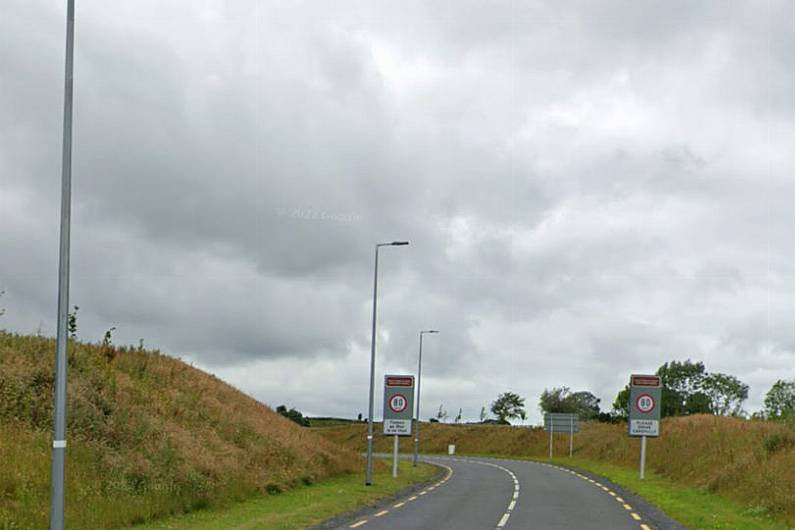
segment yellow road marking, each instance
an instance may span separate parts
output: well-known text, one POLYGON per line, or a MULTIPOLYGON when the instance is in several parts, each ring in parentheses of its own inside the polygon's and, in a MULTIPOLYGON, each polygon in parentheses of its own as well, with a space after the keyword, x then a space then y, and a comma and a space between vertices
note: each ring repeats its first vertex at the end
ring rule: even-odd
POLYGON ((651 529, 648 525, 644 524, 639 525, 641 526, 642 530, 651 530, 651 529))
POLYGON ((626 510, 631 511, 632 509, 633 508, 629 505, 625 503, 624 505, 623 503, 623 506, 626 510))
POLYGON ((641 520, 641 518, 637 513, 633 512, 632 511, 631 515, 633 518, 634 519, 637 521, 641 520))

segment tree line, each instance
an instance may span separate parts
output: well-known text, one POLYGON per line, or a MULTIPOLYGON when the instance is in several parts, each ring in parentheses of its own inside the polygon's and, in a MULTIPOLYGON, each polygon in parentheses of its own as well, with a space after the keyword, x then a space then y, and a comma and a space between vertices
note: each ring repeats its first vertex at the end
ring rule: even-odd
MULTIPOLYGON (((694 414, 708 414, 724 416, 749 417, 742 404, 748 399, 749 386, 733 375, 707 371, 704 363, 687 360, 666 362, 654 373, 659 376, 662 384, 661 413, 662 417, 684 416, 694 414)), ((601 411, 599 399, 588 391, 572 392, 567 386, 544 390, 539 401, 539 407, 543 413, 561 412, 578 414, 583 420, 597 420, 607 422, 624 421, 628 417, 630 388, 628 384, 617 395, 610 411, 601 411)), ((762 411, 753 414, 751 418, 773 420, 786 419, 795 420, 795 380, 778 380, 767 393, 762 411)))

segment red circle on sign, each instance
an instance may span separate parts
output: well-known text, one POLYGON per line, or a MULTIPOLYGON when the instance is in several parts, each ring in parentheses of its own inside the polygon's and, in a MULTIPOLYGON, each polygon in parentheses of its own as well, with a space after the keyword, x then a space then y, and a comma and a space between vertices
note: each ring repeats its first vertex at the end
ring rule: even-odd
POLYGON ((405 396, 399 394, 395 394, 390 398, 389 402, 389 406, 392 411, 396 413, 402 412, 406 409, 408 405, 408 401, 405 396))
POLYGON ((636 399, 635 403, 637 410, 643 413, 648 413, 652 412, 655 408, 656 404, 654 399, 651 395, 647 394, 640 394, 636 399))

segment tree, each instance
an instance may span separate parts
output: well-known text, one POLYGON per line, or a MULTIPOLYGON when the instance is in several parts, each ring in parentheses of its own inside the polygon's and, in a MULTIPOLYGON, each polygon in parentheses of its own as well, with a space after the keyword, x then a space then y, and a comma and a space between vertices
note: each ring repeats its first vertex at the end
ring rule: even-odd
POLYGON ((703 378, 701 385, 702 392, 708 397, 710 410, 713 414, 725 416, 739 416, 743 415, 742 404, 748 397, 749 386, 743 383, 737 378, 730 375, 719 373, 712 373, 703 378))
POLYGON ((572 399, 575 405, 576 412, 582 420, 591 420, 597 418, 600 413, 600 404, 601 400, 592 393, 587 391, 580 391, 572 394, 572 399))
POLYGON ((674 361, 663 364, 657 371, 657 375, 661 377, 663 389, 662 394, 661 412, 663 417, 678 416, 701 413, 710 413, 709 398, 704 394, 700 392, 703 381, 706 376, 705 365, 701 362, 692 363, 689 359, 683 362, 674 361))
POLYGON ((540 398, 539 407, 543 413, 572 413, 577 414, 582 420, 589 420, 597 418, 600 412, 600 399, 590 392, 586 391, 573 392, 566 386, 549 390, 545 389, 540 398))
POLYGON ((551 390, 545 389, 540 398, 539 407, 543 413, 576 413, 576 405, 572 398, 572 394, 569 388, 565 387, 555 388, 551 390))
POLYGON ((491 412, 496 416, 500 423, 509 424, 508 420, 516 418, 526 419, 526 412, 524 409, 525 400, 517 394, 510 392, 506 392, 499 395, 495 401, 491 405, 491 412))
POLYGON ((488 412, 487 411, 486 406, 483 406, 480 413, 480 422, 482 423, 486 420, 488 416, 488 412))
POLYGON ((101 351, 108 361, 112 361, 115 356, 116 352, 112 345, 112 332, 116 330, 116 327, 110 327, 105 333, 101 345, 101 351))
POLYGON ((68 314, 67 328, 70 338, 76 339, 77 325, 77 314, 79 307, 75 305, 72 312, 68 314))
MULTIPOLYGON (((5 309, 5 308, 0 307, 0 317, 4 315, 6 310, 5 309)), ((5 291, 0 290, 0 299, 5 293, 5 291)))
POLYGON ((780 419, 795 419, 795 380, 786 381, 784 380, 778 380, 770 389, 767 393, 764 402, 765 405, 764 414, 766 418, 775 420, 780 419))
POLYGON ((460 422, 462 418, 462 408, 459 408, 459 411, 457 415, 454 420, 455 424, 460 423, 460 422))
POLYGON ((300 425, 306 427, 310 426, 309 418, 305 418, 301 412, 293 408, 288 410, 285 405, 279 405, 276 410, 276 412, 283 416, 300 425))
MULTIPOLYGON (((718 373, 707 373, 703 363, 687 360, 682 362, 674 361, 668 362, 659 367, 656 373, 661 377, 662 392, 661 417, 681 416, 695 414, 742 415, 742 403, 748 397, 748 387, 734 376, 718 373)), ((614 414, 618 417, 626 418, 628 414, 630 389, 628 384, 617 396, 613 404, 614 414)))
POLYGON ((436 416, 437 421, 442 422, 446 420, 448 416, 448 412, 443 408, 443 404, 440 404, 440 406, 436 416))

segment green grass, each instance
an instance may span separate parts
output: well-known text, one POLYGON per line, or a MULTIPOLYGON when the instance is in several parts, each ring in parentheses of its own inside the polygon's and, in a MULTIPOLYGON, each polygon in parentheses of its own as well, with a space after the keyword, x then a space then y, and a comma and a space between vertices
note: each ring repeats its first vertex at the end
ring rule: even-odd
POLYGON ((575 458, 554 458, 554 463, 562 466, 578 468, 604 477, 632 492, 659 508, 669 516, 692 530, 786 530, 794 528, 781 521, 777 521, 762 508, 755 510, 729 499, 696 488, 683 486, 647 471, 645 480, 639 480, 638 470, 632 470, 622 467, 575 458))
POLYGON ((375 472, 372 486, 363 486, 363 474, 357 473, 311 485, 297 487, 279 495, 265 496, 238 503, 227 509, 216 511, 199 511, 162 520, 158 522, 131 527, 135 530, 291 530, 308 527, 338 515, 353 511, 382 498, 388 497, 413 484, 430 480, 440 471, 436 467, 422 463, 415 469, 410 462, 402 461, 398 479, 391 478, 391 466, 378 466, 382 469, 375 472))

